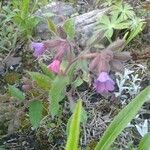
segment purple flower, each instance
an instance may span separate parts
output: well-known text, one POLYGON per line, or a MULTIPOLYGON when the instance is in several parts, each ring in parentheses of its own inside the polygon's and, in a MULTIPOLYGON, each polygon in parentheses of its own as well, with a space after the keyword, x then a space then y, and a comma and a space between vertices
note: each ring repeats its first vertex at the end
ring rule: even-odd
POLYGON ((115 87, 114 88, 115 83, 109 76, 107 72, 101 72, 99 76, 95 82, 94 83, 94 87, 98 93, 108 93, 109 91, 113 91, 115 87))
POLYGON ((35 57, 39 57, 40 56, 45 52, 46 48, 43 43, 38 42, 36 43, 37 42, 32 42, 31 44, 31 48, 35 50, 34 51, 33 56, 35 57))

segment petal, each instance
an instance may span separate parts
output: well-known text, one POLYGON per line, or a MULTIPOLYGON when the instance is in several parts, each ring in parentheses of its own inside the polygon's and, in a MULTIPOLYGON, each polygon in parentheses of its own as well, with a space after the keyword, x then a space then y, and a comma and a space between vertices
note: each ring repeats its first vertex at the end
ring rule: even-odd
POLYGON ((34 51, 33 56, 38 57, 42 55, 45 51, 46 49, 43 43, 37 43, 39 42, 35 43, 37 42, 32 42, 31 44, 31 48, 35 50, 34 51))
POLYGON ((35 50, 33 54, 34 57, 38 57, 42 55, 44 52, 43 50, 35 50))
POLYGON ((56 73, 59 73, 60 71, 60 61, 59 60, 55 60, 50 64, 48 65, 48 69, 56 73))
POLYGON ((103 93, 108 92, 108 91, 105 86, 105 83, 97 82, 96 86, 95 87, 96 91, 99 93, 103 93))
POLYGON ((115 89, 114 84, 111 83, 113 82, 107 81, 105 84, 106 89, 109 91, 113 91, 115 89))
POLYGON ((101 72, 97 80, 101 82, 105 82, 110 79, 110 78, 107 72, 101 72))
MULTIPOLYGON (((108 80, 111 84, 115 85, 115 83, 109 76, 109 80, 108 80)), ((107 82, 107 81, 106 80, 106 82, 107 82)))
POLYGON ((32 42, 31 45, 32 48, 35 49, 43 49, 44 48, 44 44, 39 42, 32 42))

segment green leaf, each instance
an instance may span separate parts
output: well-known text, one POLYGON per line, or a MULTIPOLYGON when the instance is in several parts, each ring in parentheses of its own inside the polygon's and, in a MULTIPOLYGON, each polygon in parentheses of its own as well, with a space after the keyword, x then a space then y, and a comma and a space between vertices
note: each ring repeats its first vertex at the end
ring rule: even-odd
POLYGON ((21 4, 22 5, 21 8, 21 14, 22 18, 24 18, 26 14, 27 15, 29 12, 29 8, 30 0, 23 0, 21 4))
POLYGON ((69 135, 70 127, 70 126, 72 119, 72 115, 68 120, 66 130, 67 137, 69 135))
POLYGON ((120 30, 125 29, 130 27, 130 24, 128 20, 127 22, 127 20, 120 17, 118 12, 115 13, 114 13, 110 16, 103 15, 105 16, 103 16, 99 19, 95 28, 95 31, 98 32, 98 31, 101 32, 103 31, 104 33, 104 37, 105 35, 108 39, 109 40, 110 40, 114 33, 114 29, 120 30))
POLYGON ((133 30, 132 29, 130 34, 126 41, 126 45, 127 44, 140 33, 143 29, 143 27, 144 23, 143 22, 139 23, 133 30))
POLYGON ((39 125, 42 118, 42 116, 43 106, 41 101, 35 100, 36 101, 32 101, 29 106, 29 115, 31 123, 34 129, 36 129, 39 125))
POLYGON ((49 90, 51 86, 52 82, 52 79, 50 77, 40 73, 36 72, 28 72, 31 77, 35 82, 36 80, 37 85, 41 88, 47 90, 49 90))
POLYGON ((48 76, 52 79, 56 78, 55 77, 55 74, 47 68, 47 67, 44 63, 40 63, 39 65, 41 68, 44 74, 48 76))
MULTIPOLYGON (((81 113, 81 118, 80 122, 84 124, 86 124, 87 120, 88 116, 87 118, 87 113, 83 107, 82 106, 81 113)), ((77 104, 71 101, 70 104, 70 109, 73 114, 75 107, 75 105, 77 104)), ((70 118, 71 120, 71 117, 70 118)))
POLYGON ((123 29, 129 28, 129 26, 130 26, 128 22, 122 22, 120 23, 115 25, 114 29, 122 30, 123 29))
POLYGON ((150 99, 150 86, 149 86, 141 92, 122 110, 121 111, 114 119, 107 129, 99 142, 96 147, 95 150, 106 150, 110 149, 111 144, 112 144, 117 137, 127 125, 134 117, 144 103, 146 101, 150 99))
POLYGON ((81 123, 86 124, 88 118, 87 113, 83 107, 82 106, 81 115, 81 123))
POLYGON ((74 112, 72 116, 72 119, 70 124, 69 135, 67 139, 67 142, 65 150, 78 150, 78 146, 80 131, 80 123, 81 117, 80 113, 81 115, 82 106, 82 102, 83 101, 79 100, 76 105, 74 112))
POLYGON ((49 18, 47 18, 48 28, 50 31, 57 35, 57 28, 53 21, 49 18))
POLYGON ((67 20, 66 21, 63 26, 64 30, 68 36, 70 40, 73 40, 75 36, 75 20, 72 18, 71 18, 67 20))
POLYGON ((138 145, 138 150, 150 150, 150 133, 147 133, 142 139, 140 142, 139 147, 138 145))
POLYGON ((68 83, 68 77, 64 76, 57 76, 53 82, 52 86, 49 92, 49 96, 50 104, 49 112, 51 113, 52 117, 56 116, 54 115, 58 115, 60 106, 59 107, 59 102, 64 98, 65 94, 64 91, 65 93, 66 86, 68 83))
POLYGON ((8 86, 8 90, 11 95, 12 96, 17 99, 17 100, 22 101, 26 98, 25 97, 24 93, 17 88, 13 86, 9 85, 8 86))
POLYGON ((128 20, 126 19, 131 18, 135 16, 135 14, 132 7, 128 4, 126 3, 119 3, 115 5, 113 5, 111 13, 113 16, 115 12, 116 13, 120 14, 120 18, 124 19, 122 20, 128 20))
POLYGON ((82 84, 83 82, 83 81, 80 77, 76 77, 78 78, 73 82, 73 86, 76 88, 82 84))
MULTIPOLYGON (((80 60, 82 61, 78 61, 78 67, 82 68, 80 69, 85 71, 88 72, 89 70, 89 66, 87 60, 80 60)), ((83 55, 85 54, 86 55, 84 52, 83 55)))

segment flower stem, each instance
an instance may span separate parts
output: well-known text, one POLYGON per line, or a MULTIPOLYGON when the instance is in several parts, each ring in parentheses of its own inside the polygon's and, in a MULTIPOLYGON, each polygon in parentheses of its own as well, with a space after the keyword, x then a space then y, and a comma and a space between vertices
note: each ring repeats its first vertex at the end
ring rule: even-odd
POLYGON ((83 55, 82 53, 82 55, 75 58, 69 63, 65 70, 63 74, 66 75, 71 66, 78 60, 89 59, 90 59, 97 56, 98 53, 90 53, 88 54, 83 55))

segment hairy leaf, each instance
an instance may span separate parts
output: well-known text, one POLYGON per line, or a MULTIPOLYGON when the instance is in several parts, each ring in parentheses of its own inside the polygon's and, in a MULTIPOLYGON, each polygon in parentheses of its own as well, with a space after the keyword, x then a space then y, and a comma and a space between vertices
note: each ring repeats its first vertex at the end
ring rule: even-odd
POLYGON ((34 129, 36 129, 39 125, 42 118, 42 116, 43 106, 41 101, 35 100, 36 101, 32 101, 29 106, 29 115, 31 123, 34 129))
POLYGON ((70 38, 71 40, 74 39, 75 35, 75 22, 73 18, 68 19, 66 22, 65 22, 63 26, 64 30, 67 34, 69 36, 69 40, 70 38))
POLYGON ((8 88, 9 92, 11 95, 12 96, 18 100, 22 101, 26 98, 25 97, 24 93, 17 88, 13 86, 9 85, 8 88))
POLYGON ((53 21, 49 18, 47 18, 48 28, 49 30, 55 34, 57 34, 57 28, 53 21))
POLYGON ((36 72, 28 72, 31 77, 35 82, 36 80, 37 85, 42 88, 46 90, 49 90, 51 86, 52 82, 52 79, 50 77, 40 73, 36 72))
POLYGON ((54 79, 55 75, 54 73, 49 70, 45 64, 41 63, 39 65, 41 68, 44 74, 48 76, 52 79, 54 79))
POLYGON ((57 76, 53 82, 52 86, 49 92, 49 94, 50 106, 49 111, 53 117, 56 115, 58 115, 60 106, 59 107, 59 102, 64 98, 65 94, 64 91, 65 93, 66 86, 68 83, 68 77, 64 76, 57 76))

